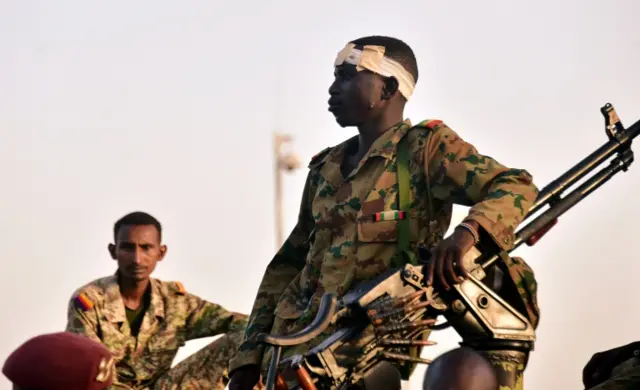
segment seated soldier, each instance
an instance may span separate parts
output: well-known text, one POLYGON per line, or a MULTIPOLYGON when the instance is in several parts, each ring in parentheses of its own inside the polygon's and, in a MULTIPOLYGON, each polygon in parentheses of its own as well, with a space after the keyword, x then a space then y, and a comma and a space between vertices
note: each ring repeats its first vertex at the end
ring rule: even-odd
POLYGON ((630 344, 594 354, 583 370, 583 383, 586 389, 593 390, 615 390, 640 389, 640 342, 635 342, 630 344))
POLYGON ((423 385, 423 390, 497 390, 498 386, 497 377, 491 363, 484 357, 472 349, 463 347, 449 351, 437 357, 430 365, 426 373, 423 385))
POLYGON ((191 388, 224 389, 227 382, 228 361, 240 342, 246 325, 246 315, 228 311, 222 307, 186 292, 181 283, 161 281, 150 277, 158 262, 164 258, 167 248, 161 241, 161 224, 151 215, 141 212, 135 212, 125 216, 114 224, 114 243, 108 246, 111 257, 117 261, 118 267, 116 274, 93 281, 74 292, 68 307, 68 331, 84 335, 105 345, 114 355, 116 370, 114 384, 127 389, 184 389, 191 388), (228 333, 172 368, 170 368, 179 348, 188 340, 218 335, 228 333))
POLYGON ((81 336, 66 332, 62 332, 37 336, 27 341, 9 355, 1 371, 13 385, 13 390, 98 390, 105 389, 112 384, 113 372, 113 358, 110 352, 101 344, 81 336))
MULTIPOLYGON (((419 246, 425 246, 433 255, 425 270, 426 285, 448 290, 468 276, 462 258, 476 244, 487 250, 508 250, 513 247, 515 232, 537 197, 538 191, 529 173, 520 169, 510 168, 483 154, 440 120, 425 120, 413 125, 404 115, 405 106, 412 94, 418 79, 418 66, 413 50, 404 42, 393 37, 370 36, 351 41, 338 54, 334 63, 334 79, 329 89, 328 107, 340 127, 357 127, 358 134, 321 152, 311 160, 301 201, 297 224, 267 267, 257 292, 244 340, 230 364, 231 377, 230 390, 250 390, 267 368, 271 352, 255 339, 261 333, 284 335, 297 333, 312 323, 325 293, 334 293, 341 297, 363 281, 371 280, 392 269, 416 262, 419 246), (454 204, 470 206, 468 216, 445 238, 454 204)), ((505 261, 498 265, 505 273, 500 290, 503 298, 517 307, 536 327, 538 315, 533 273, 525 262, 505 261)), ((506 351, 493 347, 488 335, 479 347, 496 368, 501 385, 508 386, 521 382, 529 353, 525 350, 506 351)), ((332 335, 335 329, 334 325, 307 343, 282 348, 282 360, 313 349, 332 335)), ((396 359, 404 380, 410 376, 411 366, 401 359, 396 359)), ((336 365, 348 368, 352 360, 346 353, 336 358, 336 365)), ((283 378, 294 385, 295 378, 283 371, 283 378)))

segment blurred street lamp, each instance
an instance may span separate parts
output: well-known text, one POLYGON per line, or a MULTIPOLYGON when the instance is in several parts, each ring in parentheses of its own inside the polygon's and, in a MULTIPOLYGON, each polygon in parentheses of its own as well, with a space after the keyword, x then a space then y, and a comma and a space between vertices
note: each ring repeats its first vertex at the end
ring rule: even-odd
POLYGON ((282 171, 292 172, 299 168, 301 164, 298 156, 293 152, 291 147, 292 141, 292 137, 284 134, 274 133, 275 175, 275 213, 277 249, 284 243, 283 224, 283 209, 282 176, 282 171), (288 146, 288 148, 283 147, 288 146))

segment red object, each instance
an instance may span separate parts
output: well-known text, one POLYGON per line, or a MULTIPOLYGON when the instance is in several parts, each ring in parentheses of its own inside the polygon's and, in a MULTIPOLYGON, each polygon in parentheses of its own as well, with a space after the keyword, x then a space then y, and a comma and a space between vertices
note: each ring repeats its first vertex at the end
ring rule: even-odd
POLYGON ((443 122, 440 120, 432 120, 428 121, 425 121, 424 124, 425 127, 433 129, 434 127, 443 122))
POLYGON ((86 297, 87 296, 82 293, 80 293, 75 299, 75 303, 82 308, 83 311, 87 311, 92 309, 93 307, 93 302, 86 297))
POLYGON ((103 345, 83 336, 67 332, 40 335, 27 341, 18 348, 7 358, 2 369, 3 374, 15 385, 23 389, 36 390, 101 390, 112 384, 115 369, 112 355, 103 345))
POLYGON ((317 388, 310 375, 307 370, 303 367, 299 365, 296 369, 296 375, 299 383, 302 389, 307 390, 317 390, 317 388))
POLYGON ((289 390, 288 385, 287 385, 285 380, 283 379, 281 375, 277 375, 276 380, 275 386, 275 390, 289 390))
POLYGON ((532 246, 536 244, 549 230, 557 224, 558 220, 559 219, 555 219, 549 223, 541 229, 526 242, 527 246, 532 246))

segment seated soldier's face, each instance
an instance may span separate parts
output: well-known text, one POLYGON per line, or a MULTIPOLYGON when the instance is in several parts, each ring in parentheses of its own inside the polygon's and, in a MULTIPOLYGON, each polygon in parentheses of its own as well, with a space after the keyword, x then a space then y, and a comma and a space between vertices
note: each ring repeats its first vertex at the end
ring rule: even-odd
POLYGON ((157 262, 162 260, 166 249, 161 245, 159 232, 154 225, 125 225, 120 228, 116 237, 115 245, 110 246, 111 257, 117 261, 120 276, 135 281, 142 281, 147 279, 155 269, 157 262))
POLYGON ((339 66, 335 67, 334 74, 335 78, 329 89, 330 97, 328 102, 329 106, 329 110, 334 116, 338 124, 342 127, 357 126, 367 121, 375 115, 377 110, 370 107, 372 102, 378 102, 382 93, 383 81, 381 77, 367 70, 357 71, 354 65, 345 63, 339 66))

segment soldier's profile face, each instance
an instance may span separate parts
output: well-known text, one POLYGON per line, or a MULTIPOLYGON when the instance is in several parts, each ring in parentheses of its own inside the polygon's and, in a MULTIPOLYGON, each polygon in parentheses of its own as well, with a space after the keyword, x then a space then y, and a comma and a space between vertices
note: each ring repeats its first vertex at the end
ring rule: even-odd
POLYGON ((375 99, 379 100, 383 83, 382 79, 368 70, 357 71, 355 66, 351 64, 343 64, 334 68, 334 80, 329 89, 330 98, 328 102, 329 106, 329 110, 334 116, 338 124, 343 127, 356 126, 368 120, 371 116, 375 115, 375 110, 370 109, 370 103, 375 99))
POLYGON ((118 262, 118 269, 121 276, 132 280, 139 281, 146 280, 154 270, 157 262, 162 260, 166 251, 166 247, 161 245, 159 232, 154 225, 124 225, 118 231, 115 244, 109 247, 112 258, 118 262))

